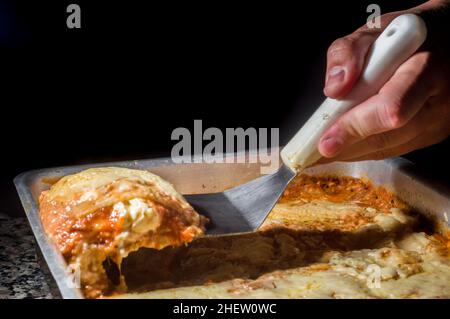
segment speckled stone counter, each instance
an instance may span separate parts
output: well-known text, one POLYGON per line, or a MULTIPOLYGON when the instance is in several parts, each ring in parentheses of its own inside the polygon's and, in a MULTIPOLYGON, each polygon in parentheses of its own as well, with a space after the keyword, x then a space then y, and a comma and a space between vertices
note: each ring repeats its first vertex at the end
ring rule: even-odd
POLYGON ((52 295, 37 261, 35 250, 35 242, 26 218, 12 218, 0 213, 0 299, 17 298, 52 298, 52 295))

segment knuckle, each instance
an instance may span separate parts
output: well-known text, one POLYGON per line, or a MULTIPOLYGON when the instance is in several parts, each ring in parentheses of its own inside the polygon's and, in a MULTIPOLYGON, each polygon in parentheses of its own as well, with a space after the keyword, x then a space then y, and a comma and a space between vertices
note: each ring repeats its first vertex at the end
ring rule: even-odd
POLYGON ((351 140, 360 140, 368 136, 367 131, 368 131, 363 119, 361 118, 361 114, 357 112, 352 112, 341 120, 338 123, 341 128, 351 140))
POLYGON ((370 118, 366 112, 351 112, 345 119, 345 128, 349 135, 358 140, 366 138, 373 134, 372 130, 373 130, 369 122, 370 118))
POLYGON ((403 107, 404 103, 403 103, 402 99, 390 99, 389 102, 385 103, 383 108, 381 108, 381 114, 379 114, 380 120, 383 125, 388 129, 394 129, 402 127, 406 123, 406 119, 407 120, 403 111, 403 107))
POLYGON ((347 136, 355 136, 355 130, 352 118, 348 118, 345 117, 338 119, 336 123, 334 125, 334 131, 337 131, 341 133, 341 135, 344 134, 347 136))
POLYGON ((356 139, 364 138, 366 135, 366 130, 364 126, 359 120, 354 120, 356 121, 352 121, 346 128, 346 132, 347 131, 349 135, 356 139))
POLYGON ((344 37, 336 40, 329 46, 327 54, 331 57, 339 56, 347 52, 352 50, 354 45, 354 41, 350 38, 348 37, 344 37))

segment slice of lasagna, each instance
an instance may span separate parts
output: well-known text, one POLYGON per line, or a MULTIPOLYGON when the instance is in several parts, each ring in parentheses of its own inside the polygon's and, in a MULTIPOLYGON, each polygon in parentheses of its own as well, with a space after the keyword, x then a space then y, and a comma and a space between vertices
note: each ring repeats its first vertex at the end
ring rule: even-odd
POLYGON ((86 297, 95 298, 116 291, 125 290, 125 283, 120 273, 121 261, 130 253, 142 247, 160 249, 169 246, 179 246, 189 242, 204 233, 204 226, 207 220, 196 212, 189 204, 170 184, 159 177, 147 171, 113 167, 89 169, 76 174, 64 177, 40 195, 39 201, 41 218, 45 230, 64 256, 73 272, 79 272, 82 288, 86 297))

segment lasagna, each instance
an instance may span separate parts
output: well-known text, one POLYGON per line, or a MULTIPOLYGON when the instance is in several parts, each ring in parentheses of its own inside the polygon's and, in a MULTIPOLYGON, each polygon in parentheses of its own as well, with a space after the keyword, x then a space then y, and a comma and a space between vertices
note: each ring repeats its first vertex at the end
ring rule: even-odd
POLYGON ((447 230, 437 231, 436 223, 416 212, 394 194, 382 187, 376 187, 367 180, 349 177, 299 175, 291 183, 260 229, 251 233, 222 236, 203 236, 206 219, 196 213, 170 185, 148 172, 111 168, 89 170, 64 178, 41 196, 41 214, 45 228, 64 255, 70 267, 81 266, 82 287, 86 297, 131 298, 450 298, 450 242, 447 230))
POLYGON ((50 238, 62 253, 72 271, 79 275, 83 291, 86 297, 91 298, 100 297, 113 292, 126 291, 126 284, 120 270, 122 260, 131 252, 143 247, 159 249, 169 246, 178 246, 189 242, 204 233, 205 218, 199 215, 171 185, 159 177, 147 171, 113 167, 89 169, 73 175, 63 177, 48 190, 41 193, 39 200, 41 218, 44 227, 50 238))
POLYGON ((445 229, 438 233, 435 223, 412 209, 392 193, 363 179, 344 177, 299 175, 293 180, 260 229, 254 233, 217 237, 205 237, 194 240, 190 245, 182 247, 168 247, 160 251, 144 249, 129 255, 122 265, 129 289, 128 294, 114 294, 114 298, 450 298, 450 241, 445 229))

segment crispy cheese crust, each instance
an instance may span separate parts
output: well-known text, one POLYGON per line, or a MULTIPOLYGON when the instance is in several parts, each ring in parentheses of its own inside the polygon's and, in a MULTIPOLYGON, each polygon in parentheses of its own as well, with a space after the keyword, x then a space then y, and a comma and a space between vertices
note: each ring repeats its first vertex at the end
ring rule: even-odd
POLYGON ((113 261, 120 268, 122 259, 131 252, 143 247, 159 249, 169 246, 178 246, 191 241, 204 233, 205 218, 199 215, 171 185, 159 177, 147 171, 113 167, 89 169, 73 175, 63 177, 47 191, 42 192, 39 199, 41 219, 46 232, 61 252, 74 272, 80 271, 82 289, 86 297, 93 298, 107 294, 114 290, 126 290, 122 276, 119 283, 113 284, 108 277, 103 263, 113 261))

